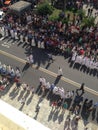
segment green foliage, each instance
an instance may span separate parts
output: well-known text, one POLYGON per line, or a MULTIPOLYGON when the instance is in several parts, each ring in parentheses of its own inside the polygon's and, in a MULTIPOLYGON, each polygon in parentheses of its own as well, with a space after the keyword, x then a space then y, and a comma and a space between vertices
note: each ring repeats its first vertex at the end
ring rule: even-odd
POLYGON ((78 10, 77 13, 79 16, 85 17, 85 12, 82 8, 81 10, 78 10))
POLYGON ((83 25, 90 27, 95 25, 95 18, 93 17, 84 17, 83 22, 82 20, 83 25))
POLYGON ((59 21, 60 20, 59 16, 52 16, 48 18, 50 19, 48 20, 53 21, 59 21))
POLYGON ((50 14, 48 15, 52 14, 53 10, 53 8, 50 4, 49 6, 49 3, 41 3, 43 4, 39 4, 37 8, 37 11, 39 15, 45 15, 50 14))
POLYGON ((57 9, 54 8, 54 9, 53 13, 49 16, 49 20, 54 21, 59 21, 60 20, 59 15, 61 11, 57 9))
POLYGON ((62 21, 63 25, 64 23, 68 24, 69 20, 68 18, 63 18, 62 21))

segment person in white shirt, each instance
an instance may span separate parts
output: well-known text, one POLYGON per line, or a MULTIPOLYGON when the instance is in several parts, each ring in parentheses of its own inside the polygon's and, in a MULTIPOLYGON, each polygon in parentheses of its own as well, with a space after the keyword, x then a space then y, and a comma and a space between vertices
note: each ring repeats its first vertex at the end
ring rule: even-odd
POLYGON ((33 55, 31 54, 30 53, 29 59, 31 66, 34 62, 33 55))
POLYGON ((28 46, 29 45, 28 38, 27 34, 25 37, 25 42, 28 46))
POLYGON ((74 91, 67 91, 65 95, 65 99, 69 99, 73 97, 74 95, 74 91))
POLYGON ((20 70, 17 66, 15 71, 16 77, 20 77, 21 75, 20 70))
POLYGON ((53 90, 53 94, 58 94, 59 91, 59 87, 55 86, 53 90))
POLYGON ((5 38, 5 31, 3 25, 0 30, 0 32, 3 38, 4 36, 5 38))
POLYGON ((93 76, 97 76, 96 75, 98 72, 98 61, 93 61, 93 73, 92 71, 93 76))
POLYGON ((15 38, 15 34, 13 29, 10 30, 11 38, 14 39, 15 38))
POLYGON ((42 86, 46 86, 46 79, 44 78, 42 78, 42 86))
POLYGON ((41 75, 39 79, 40 85, 42 85, 42 79, 41 75))
POLYGON ((49 82, 46 83, 46 88, 49 89, 50 89, 51 86, 49 82))
POLYGON ((8 29, 5 29, 5 37, 8 37, 9 36, 8 31, 8 29))
POLYGON ((26 61, 28 61, 26 63, 32 66, 32 65, 34 62, 33 55, 31 53, 30 55, 26 57, 26 61))
POLYGON ((65 97, 65 93, 64 88, 59 88, 59 93, 58 94, 60 95, 61 99, 64 99, 65 97))
POLYGON ((90 68, 90 76, 93 72, 94 67, 94 63, 93 59, 90 59, 89 70, 90 68))
POLYGON ((72 55, 71 62, 70 63, 70 67, 72 67, 76 59, 77 53, 75 50, 72 55))
POLYGON ((79 70, 82 62, 82 58, 84 58, 80 55, 77 55, 76 58, 75 62, 74 67, 75 68, 79 70))
POLYGON ((88 74, 90 69, 89 70, 90 63, 90 59, 91 58, 87 57, 86 58, 85 64, 87 69, 86 70, 87 75, 88 74))
POLYGON ((49 82, 47 82, 45 86, 45 91, 44 96, 46 96, 49 91, 51 86, 49 82))
POLYGON ((82 59, 80 71, 84 70, 82 71, 85 72, 86 70, 86 64, 85 66, 86 62, 86 58, 85 55, 82 59))
POLYGON ((24 38, 22 34, 20 36, 20 43, 23 43, 24 42, 23 38, 24 38))
POLYGON ((58 72, 58 76, 62 76, 63 74, 62 68, 59 67, 58 72))
POLYGON ((15 40, 18 40, 18 35, 16 30, 14 34, 15 34, 15 40))

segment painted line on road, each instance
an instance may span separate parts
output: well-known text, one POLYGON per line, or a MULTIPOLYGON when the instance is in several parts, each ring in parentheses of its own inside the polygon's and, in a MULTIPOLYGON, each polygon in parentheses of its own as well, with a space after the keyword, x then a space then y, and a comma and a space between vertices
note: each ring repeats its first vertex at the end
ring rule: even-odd
MULTIPOLYGON (((0 52, 1 54, 11 58, 25 64, 26 62, 26 60, 20 58, 15 56, 16 55, 13 55, 4 51, 0 50, 0 52)), ((63 76, 61 78, 62 82, 63 81, 70 84, 76 86, 74 87, 80 88, 81 84, 78 83, 63 76)), ((51 71, 45 69, 41 67, 38 68, 38 69, 43 72, 48 74, 54 77, 57 77, 57 74, 51 71)), ((89 88, 86 86, 85 87, 85 91, 86 91, 94 95, 98 96, 98 92, 94 90, 89 88)), ((37 65, 34 65, 31 67, 36 68, 37 68, 37 65)))

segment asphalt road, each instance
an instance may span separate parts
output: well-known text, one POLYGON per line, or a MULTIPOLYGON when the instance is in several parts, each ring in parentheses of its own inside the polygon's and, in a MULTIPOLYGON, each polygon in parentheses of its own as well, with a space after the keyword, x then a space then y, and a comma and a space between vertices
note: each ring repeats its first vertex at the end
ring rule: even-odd
MULTIPOLYGON (((26 71, 22 72, 21 71, 22 79, 21 77, 22 82, 25 82, 29 84, 30 85, 32 85, 36 90, 39 84, 39 77, 41 76, 47 78, 45 79, 51 83, 51 84, 55 82, 56 81, 56 77, 50 75, 50 73, 46 73, 45 71, 33 68, 34 67, 29 67, 26 71)), ((22 71, 23 67, 24 69, 25 63, 20 62, 15 59, 11 58, 10 58, 7 56, 1 54, 0 57, 0 61, 5 64, 10 64, 14 69, 17 65, 22 71)), ((64 91, 69 90, 76 90, 76 86, 73 85, 65 82, 64 80, 60 79, 61 80, 57 81, 57 86, 62 87, 66 90, 64 91)), ((97 103, 98 97, 98 96, 95 95, 91 93, 87 92, 85 92, 84 97, 85 98, 93 99, 95 103, 96 101, 97 103)))
MULTIPOLYGON (((80 84, 84 82, 87 87, 94 90, 98 92, 98 77, 95 76, 95 77, 89 75, 74 69, 69 67, 68 59, 64 59, 64 57, 59 55, 55 56, 55 54, 53 57, 55 61, 53 62, 55 63, 48 64, 48 60, 47 51, 43 50, 45 49, 33 47, 32 51, 34 58, 34 60, 35 64, 44 68, 46 68, 51 71, 56 73, 58 72, 58 68, 59 66, 63 69, 63 73, 64 77, 65 77, 80 84)), ((6 40, 0 41, 0 50, 2 50, 16 56, 22 58, 20 59, 25 59, 26 57, 27 51, 26 51, 24 46, 24 48, 22 47, 23 45, 16 46, 19 44, 15 43, 13 44, 12 40, 7 42, 8 39, 4 39, 6 40), (10 47, 8 48, 5 46, 3 46, 1 45, 5 43, 6 42, 8 43, 6 44, 10 47)), ((28 52, 30 52, 29 50, 28 52)))

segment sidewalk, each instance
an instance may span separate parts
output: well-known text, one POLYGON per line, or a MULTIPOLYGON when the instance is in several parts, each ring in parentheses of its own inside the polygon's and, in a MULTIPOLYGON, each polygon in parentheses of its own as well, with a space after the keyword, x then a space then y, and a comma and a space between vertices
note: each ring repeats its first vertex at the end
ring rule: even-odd
MULTIPOLYGON (((20 100, 23 95, 23 93, 22 89, 15 91, 13 91, 13 89, 15 85, 15 83, 4 96, 1 96, 1 99, 6 102, 18 109, 22 111, 27 115, 31 117, 36 119, 36 120, 52 130, 64 130, 64 124, 67 116, 68 116, 69 112, 70 111, 66 110, 64 115, 64 113, 62 113, 62 110, 53 112, 54 111, 50 111, 52 110, 51 106, 49 106, 49 101, 45 99, 42 100, 44 101, 40 101, 40 97, 37 95, 35 93, 34 97, 31 93, 29 95, 26 91, 24 94, 25 98, 26 96, 26 101, 24 105, 20 105, 22 104, 17 100, 20 100), (38 102, 41 102, 41 105, 38 115, 36 114, 35 109, 38 102)), ((98 130, 98 127, 94 124, 90 123, 86 126, 90 129, 87 130, 98 130)), ((83 122, 81 119, 79 122, 78 129, 76 130, 84 130, 84 127, 83 122)))

